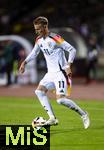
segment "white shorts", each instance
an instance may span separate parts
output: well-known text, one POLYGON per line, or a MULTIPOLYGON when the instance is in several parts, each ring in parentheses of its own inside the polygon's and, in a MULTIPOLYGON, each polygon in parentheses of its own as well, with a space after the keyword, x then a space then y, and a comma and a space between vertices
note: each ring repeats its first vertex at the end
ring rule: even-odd
POLYGON ((60 72, 54 72, 56 73, 50 72, 52 73, 46 73, 42 80, 40 81, 39 85, 43 85, 44 86, 49 90, 55 89, 56 90, 56 94, 59 95, 68 95, 69 96, 70 95, 71 83, 71 79, 68 78, 68 76, 65 76, 62 71, 58 71, 60 72))

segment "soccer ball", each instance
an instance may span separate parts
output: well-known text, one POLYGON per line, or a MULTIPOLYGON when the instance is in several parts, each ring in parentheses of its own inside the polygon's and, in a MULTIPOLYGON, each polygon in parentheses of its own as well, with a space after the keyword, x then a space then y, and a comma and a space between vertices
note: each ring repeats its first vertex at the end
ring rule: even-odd
POLYGON ((37 128, 42 127, 42 124, 43 126, 46 121, 43 117, 36 117, 34 120, 33 118, 32 125, 33 128, 37 128))

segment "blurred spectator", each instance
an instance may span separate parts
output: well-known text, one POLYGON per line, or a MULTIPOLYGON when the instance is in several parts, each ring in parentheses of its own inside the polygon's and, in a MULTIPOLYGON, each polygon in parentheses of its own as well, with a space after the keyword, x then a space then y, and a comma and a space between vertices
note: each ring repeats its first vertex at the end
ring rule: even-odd
POLYGON ((100 48, 97 42, 97 38, 95 34, 92 34, 89 39, 88 42, 88 61, 87 72, 86 76, 87 74, 86 78, 86 82, 89 83, 92 81, 96 81, 97 75, 97 69, 98 57, 98 53, 100 49, 100 48), (91 78, 91 72, 93 76, 91 78))
POLYGON ((4 56, 4 50, 2 44, 0 46, 0 73, 4 73, 5 71, 5 66, 6 64, 4 56))
POLYGON ((16 42, 12 42, 11 47, 13 55, 13 61, 14 59, 13 64, 13 69, 14 79, 14 83, 17 83, 18 77, 18 69, 22 61, 25 59, 26 55, 24 48, 18 43, 16 42))
POLYGON ((87 23, 82 23, 84 24, 81 24, 80 28, 80 32, 82 36, 86 39, 89 35, 89 28, 87 23))
POLYGON ((2 73, 6 72, 7 78, 7 86, 8 86, 14 83, 17 83, 17 77, 18 79, 17 72, 19 66, 19 62, 20 62, 24 59, 26 54, 25 55, 25 50, 23 48, 19 43, 9 40, 7 41, 1 42, 3 43, 1 47, 0 45, 0 72, 2 73))
POLYGON ((8 24, 10 20, 10 16, 8 15, 2 15, 1 18, 1 22, 3 25, 7 25, 8 24))
POLYGON ((9 15, 4 13, 4 15, 3 13, 0 17, 0 23, 1 31, 0 32, 2 33, 6 33, 6 34, 10 32, 11 28, 10 21, 10 16, 9 15), (8 26, 8 27, 7 28, 7 26, 8 26))
POLYGON ((13 65, 13 53, 11 47, 11 41, 7 40, 9 41, 5 41, 4 52, 4 56, 6 63, 6 67, 7 81, 7 85, 11 85, 12 81, 12 77, 13 65))

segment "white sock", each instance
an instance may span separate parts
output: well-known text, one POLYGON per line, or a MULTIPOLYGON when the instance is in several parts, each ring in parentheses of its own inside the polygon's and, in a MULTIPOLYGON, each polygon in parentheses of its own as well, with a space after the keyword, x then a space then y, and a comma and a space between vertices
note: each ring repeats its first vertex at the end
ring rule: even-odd
POLYGON ((54 117, 55 119, 55 116, 52 109, 51 105, 48 100, 48 98, 45 93, 45 92, 40 90, 36 90, 35 93, 37 96, 41 104, 47 112, 47 113, 51 119, 52 118, 54 117))
POLYGON ((81 115, 81 116, 85 114, 85 112, 74 102, 70 99, 66 98, 61 98, 57 100, 58 103, 63 105, 75 111, 81 115))

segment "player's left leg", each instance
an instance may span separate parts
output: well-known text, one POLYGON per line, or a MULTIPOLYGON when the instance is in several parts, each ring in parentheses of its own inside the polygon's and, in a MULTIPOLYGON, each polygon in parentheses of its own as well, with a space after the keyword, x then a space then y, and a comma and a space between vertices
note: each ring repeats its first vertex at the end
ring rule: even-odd
POLYGON ((59 77, 55 81, 56 88, 57 100, 58 103, 63 105, 73 110, 78 113, 81 117, 83 121, 85 129, 88 128, 90 123, 89 118, 87 113, 82 109, 72 100, 67 97, 67 93, 68 93, 67 89, 69 89, 70 92, 71 84, 71 80, 69 80, 67 81, 65 77, 60 73, 59 77))

